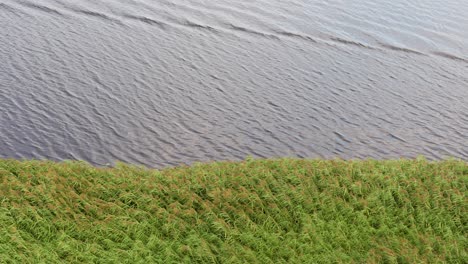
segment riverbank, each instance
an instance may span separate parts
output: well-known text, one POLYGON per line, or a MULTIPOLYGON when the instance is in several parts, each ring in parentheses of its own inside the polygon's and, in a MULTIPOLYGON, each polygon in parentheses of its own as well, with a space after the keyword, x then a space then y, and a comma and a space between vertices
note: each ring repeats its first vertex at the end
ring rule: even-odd
POLYGON ((241 162, 222 162, 156 170, 120 164, 113 168, 96 168, 81 162, 52 162, 0 160, 0 260, 22 263, 53 262, 154 263, 186 262, 191 263, 282 263, 338 262, 399 263, 444 262, 467 263, 467 201, 468 163, 454 160, 430 162, 423 159, 386 161, 339 161, 280 159, 276 160, 248 160, 241 162))

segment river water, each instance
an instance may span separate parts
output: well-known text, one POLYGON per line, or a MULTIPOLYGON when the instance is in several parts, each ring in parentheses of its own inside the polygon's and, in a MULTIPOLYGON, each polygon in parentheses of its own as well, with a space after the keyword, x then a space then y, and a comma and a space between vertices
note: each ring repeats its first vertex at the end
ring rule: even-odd
POLYGON ((249 155, 256 157, 363 158, 392 158, 426 156, 431 159, 454 157, 468 160, 468 1, 464 0, 228 0, 0 0, 0 158, 77 159, 100 165, 121 161, 157 167, 200 161, 241 159, 249 155))

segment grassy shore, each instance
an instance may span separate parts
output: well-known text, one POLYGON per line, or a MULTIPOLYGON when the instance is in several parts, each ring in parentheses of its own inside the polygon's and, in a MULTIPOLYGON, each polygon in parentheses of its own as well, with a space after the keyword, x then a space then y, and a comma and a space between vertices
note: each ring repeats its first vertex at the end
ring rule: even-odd
POLYGON ((241 162, 223 162, 157 170, 119 164, 114 168, 96 168, 81 162, 53 162, 0 160, 0 263, 90 263, 304 263, 410 263, 433 262, 468 263, 467 204, 468 163, 454 160, 430 162, 423 159, 386 161, 338 161, 281 159, 275 160, 248 160, 241 162))

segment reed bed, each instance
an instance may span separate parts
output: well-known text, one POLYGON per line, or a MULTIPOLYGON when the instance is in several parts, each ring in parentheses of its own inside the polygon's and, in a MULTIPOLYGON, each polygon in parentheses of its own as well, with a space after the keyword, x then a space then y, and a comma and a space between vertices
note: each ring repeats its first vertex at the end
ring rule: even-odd
POLYGON ((0 160, 0 263, 422 263, 468 263, 467 216, 467 201, 468 163, 457 160, 431 162, 424 159, 379 161, 307 160, 285 158, 268 160, 249 159, 239 162, 217 162, 157 170, 120 163, 112 168, 97 168, 83 162, 63 162, 0 160))

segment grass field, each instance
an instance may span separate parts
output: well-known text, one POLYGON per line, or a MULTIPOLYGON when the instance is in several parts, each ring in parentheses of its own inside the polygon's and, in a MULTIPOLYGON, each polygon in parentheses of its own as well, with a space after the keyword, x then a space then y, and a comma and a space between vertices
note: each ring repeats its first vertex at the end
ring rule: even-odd
POLYGON ((223 162, 157 170, 119 164, 114 168, 96 168, 81 162, 53 162, 0 160, 0 263, 200 263, 468 263, 468 226, 467 203, 468 163, 454 160, 431 162, 421 158, 416 160, 372 161, 339 161, 281 159, 275 160, 248 160, 241 162, 223 162))

